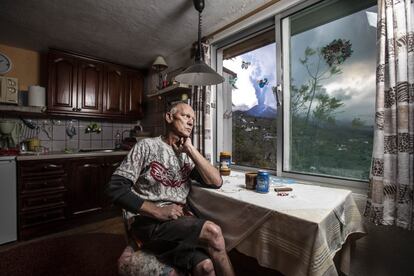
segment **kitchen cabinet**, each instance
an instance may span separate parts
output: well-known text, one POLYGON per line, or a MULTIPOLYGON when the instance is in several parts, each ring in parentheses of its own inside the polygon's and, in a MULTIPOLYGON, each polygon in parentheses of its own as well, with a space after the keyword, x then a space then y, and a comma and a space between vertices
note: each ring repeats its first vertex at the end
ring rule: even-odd
POLYGON ((71 171, 72 175, 70 189, 70 215, 71 217, 99 211, 102 207, 101 202, 103 196, 101 186, 103 186, 105 180, 102 176, 102 167, 104 164, 103 158, 90 157, 92 158, 83 158, 71 162, 71 171))
POLYGON ((55 50, 51 50, 48 57, 49 71, 48 108, 48 112, 54 115, 69 115, 75 117, 86 117, 110 119, 133 120, 143 118, 142 105, 143 87, 144 79, 141 71, 118 65, 92 58, 55 50))
POLYGON ((18 221, 19 235, 21 239, 44 234, 57 227, 68 218, 67 208, 68 204, 67 198, 68 184, 68 165, 66 160, 46 160, 41 162, 32 160, 34 161, 18 162, 18 221))
POLYGON ((143 102, 143 89, 144 80, 143 76, 140 72, 129 70, 126 75, 126 79, 125 102, 125 113, 128 116, 132 116, 143 117, 143 110, 142 106, 143 102))
POLYGON ((90 157, 77 159, 71 162, 71 172, 72 174, 70 188, 70 217, 82 216, 88 213, 94 213, 110 208, 111 203, 104 193, 105 186, 109 181, 114 171, 120 164, 124 158, 124 156, 109 156, 105 157, 90 157))
POLYGON ((104 99, 104 114, 113 115, 122 115, 124 112, 124 108, 125 104, 124 100, 125 94, 125 87, 126 83, 125 76, 125 72, 121 66, 113 65, 106 65, 106 71, 104 99))
MULTIPOLYGON (((105 160, 104 167, 104 173, 103 171, 105 185, 102 185, 100 187, 101 191, 100 193, 104 196, 104 192, 105 186, 110 180, 111 177, 113 173, 116 169, 121 163, 125 157, 126 156, 122 156, 118 155, 119 156, 111 156, 105 157, 104 162, 105 160)), ((112 204, 109 198, 105 196, 102 197, 101 205, 102 209, 106 210, 112 208, 112 204)))
POLYGON ((115 155, 111 156, 94 156, 74 158, 18 161, 18 226, 20 239, 24 240, 77 226, 81 223, 118 214, 117 210, 104 194, 104 189, 114 171, 124 159, 124 155, 115 155))
POLYGON ((102 100, 103 86, 102 88, 104 70, 103 72, 103 65, 99 62, 90 61, 82 60, 78 60, 78 65, 77 102, 77 112, 83 113, 94 114, 98 114, 98 115, 102 113, 102 100))
POLYGON ((48 57, 48 78, 49 78, 47 95, 48 101, 48 111, 67 112, 75 111, 77 108, 77 60, 71 55, 63 53, 51 52, 48 57))

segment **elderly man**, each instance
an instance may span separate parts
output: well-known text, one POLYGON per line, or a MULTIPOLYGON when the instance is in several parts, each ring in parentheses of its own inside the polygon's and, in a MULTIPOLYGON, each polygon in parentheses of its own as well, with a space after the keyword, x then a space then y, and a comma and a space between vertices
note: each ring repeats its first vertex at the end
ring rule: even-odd
POLYGON ((220 227, 212 222, 195 217, 188 209, 186 205, 186 200, 189 193, 192 178, 212 187, 219 188, 222 184, 222 180, 218 171, 198 151, 192 144, 190 137, 195 117, 193 109, 188 104, 180 103, 173 106, 166 114, 165 119, 167 123, 167 135, 159 137, 144 139, 136 144, 113 175, 106 191, 115 204, 135 214, 135 221, 132 225, 133 232, 143 241, 143 247, 154 254, 162 261, 185 272, 189 272, 195 275, 235 275, 225 249, 225 245, 220 227))

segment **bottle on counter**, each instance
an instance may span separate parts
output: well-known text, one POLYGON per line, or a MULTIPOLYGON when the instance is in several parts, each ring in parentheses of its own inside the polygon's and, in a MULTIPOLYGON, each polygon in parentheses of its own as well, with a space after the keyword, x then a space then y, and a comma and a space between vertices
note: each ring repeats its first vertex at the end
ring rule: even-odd
POLYGON ((220 174, 224 176, 226 176, 230 175, 231 171, 230 167, 231 161, 231 153, 229 152, 220 152, 220 174))
POLYGON ((115 149, 120 149, 121 147, 121 135, 118 129, 117 132, 115 135, 115 149))

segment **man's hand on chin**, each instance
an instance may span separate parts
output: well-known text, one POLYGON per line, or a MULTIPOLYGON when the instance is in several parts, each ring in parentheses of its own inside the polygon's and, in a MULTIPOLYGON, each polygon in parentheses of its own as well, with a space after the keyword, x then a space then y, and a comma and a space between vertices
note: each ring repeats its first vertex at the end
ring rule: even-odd
POLYGON ((175 151, 179 153, 183 152, 188 153, 192 148, 193 147, 191 139, 188 137, 181 137, 177 142, 172 145, 172 146, 174 150, 175 151))

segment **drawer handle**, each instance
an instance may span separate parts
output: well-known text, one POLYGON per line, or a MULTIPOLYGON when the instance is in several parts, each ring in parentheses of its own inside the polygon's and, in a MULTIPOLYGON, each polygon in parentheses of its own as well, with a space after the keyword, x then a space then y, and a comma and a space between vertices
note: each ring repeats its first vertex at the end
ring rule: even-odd
POLYGON ((44 169, 54 168, 58 168, 60 166, 53 164, 48 164, 44 166, 44 169))

